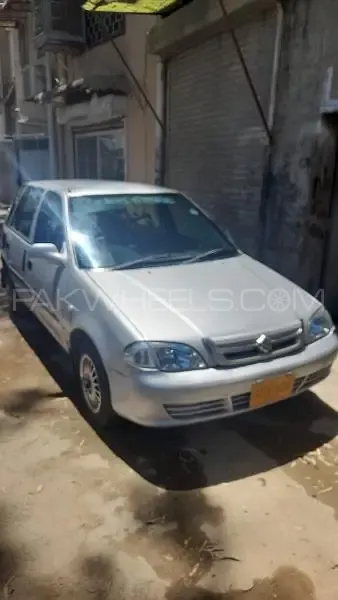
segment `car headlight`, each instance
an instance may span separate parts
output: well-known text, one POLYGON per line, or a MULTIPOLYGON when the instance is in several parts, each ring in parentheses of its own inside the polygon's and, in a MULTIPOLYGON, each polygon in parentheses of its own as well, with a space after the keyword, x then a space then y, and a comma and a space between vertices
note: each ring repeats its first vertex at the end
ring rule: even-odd
POLYGON ((316 341, 324 337, 330 333, 333 328, 333 323, 331 318, 329 314, 324 307, 322 307, 313 315, 308 324, 308 342, 311 343, 316 341))
POLYGON ((137 342, 132 344, 125 349, 124 356, 127 363, 132 366, 142 370, 159 370, 165 372, 173 372, 199 370, 207 368, 205 361, 195 349, 186 344, 170 342, 137 342))

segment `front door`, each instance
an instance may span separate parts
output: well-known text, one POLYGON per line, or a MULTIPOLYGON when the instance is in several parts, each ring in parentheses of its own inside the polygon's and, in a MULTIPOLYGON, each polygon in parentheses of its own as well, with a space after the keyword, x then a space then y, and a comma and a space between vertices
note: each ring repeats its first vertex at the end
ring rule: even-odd
MULTIPOLYGON (((30 286, 34 289, 36 296, 35 303, 33 309, 36 315, 43 323, 54 337, 62 344, 64 344, 65 334, 59 312, 58 291, 61 278, 65 276, 66 267, 62 265, 57 265, 51 264, 46 258, 28 258, 26 269, 26 276, 30 286)), ((45 195, 38 213, 33 234, 33 243, 51 243, 55 245, 59 252, 66 252, 65 236, 62 199, 59 194, 49 190, 45 195)))
POLYGON ((11 215, 5 233, 5 241, 4 239, 6 261, 13 282, 21 298, 29 305, 33 300, 32 291, 27 280, 26 271, 27 251, 28 253, 31 243, 31 235, 38 208, 43 194, 43 189, 28 186, 23 192, 14 211, 11 215))

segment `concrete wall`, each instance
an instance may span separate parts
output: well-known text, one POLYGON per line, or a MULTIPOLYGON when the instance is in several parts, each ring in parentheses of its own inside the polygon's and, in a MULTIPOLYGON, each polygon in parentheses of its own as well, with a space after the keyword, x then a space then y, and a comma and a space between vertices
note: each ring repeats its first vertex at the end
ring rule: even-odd
POLYGON ((335 0, 288 0, 285 4, 285 23, 277 97, 277 106, 274 130, 274 148, 272 156, 271 175, 268 180, 264 219, 266 227, 262 257, 265 261, 313 292, 317 291, 320 281, 325 235, 329 213, 335 157, 335 134, 325 125, 321 115, 321 107, 325 93, 325 85, 329 67, 334 66, 334 74, 331 92, 338 97, 338 38, 337 34, 338 4, 335 0))
MULTIPOLYGON (((118 114, 125 119, 126 143, 127 176, 129 180, 151 182, 155 180, 157 130, 154 118, 131 79, 129 78, 131 92, 124 103, 117 100, 117 105, 127 106, 118 114)), ((158 59, 147 51, 147 33, 156 21, 155 17, 149 16, 129 15, 126 19, 126 34, 116 40, 135 75, 146 91, 152 103, 157 106, 158 78, 158 59)), ((56 73, 70 80, 87 75, 128 75, 119 57, 110 43, 104 43, 78 56, 60 56, 58 61, 54 60, 56 73)), ((23 98, 19 98, 21 113, 28 118, 27 122, 19 126, 19 133, 24 134, 33 134, 47 131, 46 107, 32 103, 24 102, 23 98)), ((59 127, 59 141, 60 163, 64 176, 74 176, 73 149, 71 127, 66 127, 64 131, 59 127)), ((0 60, 4 79, 8 82, 11 78, 8 36, 4 30, 0 30, 0 60)), ((36 62, 37 58, 33 39, 32 20, 28 19, 26 27, 31 39, 29 58, 30 64, 36 62)), ((5 132, 4 114, 0 103, 0 135, 5 132)), ((18 76, 22 81, 22 72, 18 76)), ((78 125, 84 124, 77 120, 78 125)))
MULTIPOLYGON (((11 77, 10 70, 10 64, 8 60, 8 39, 7 32, 3 29, 0 28, 0 94, 3 98, 7 91, 10 84, 11 77)), ((0 102, 0 139, 6 132, 5 125, 5 108, 3 102, 0 102)))
MULTIPOLYGON (((128 113, 126 125, 127 129, 127 143, 128 179, 135 181, 148 182, 153 183, 155 176, 156 144, 156 123, 154 117, 137 90, 133 87, 133 92, 128 99, 128 113)), ((154 22, 152 17, 132 15, 127 18, 126 45, 126 55, 135 74, 140 82, 144 87, 152 103, 156 108, 157 100, 157 71, 158 58, 148 53, 147 44, 147 35, 154 22)))
MULTIPOLYGON (((132 91, 127 100, 127 107, 125 120, 126 140, 127 178, 132 181, 153 182, 155 177, 156 143, 156 126, 154 118, 131 79, 129 78, 132 91)), ((157 69, 158 59, 147 52, 147 34, 155 21, 155 17, 134 15, 128 15, 126 19, 126 35, 116 40, 119 46, 138 80, 146 90, 152 103, 156 106, 157 80, 157 69)), ((71 76, 75 78, 90 74, 114 75, 127 74, 125 68, 116 52, 110 43, 104 43, 86 52, 71 62, 71 76)))
POLYGON ((28 55, 24 58, 19 56, 21 69, 17 75, 17 80, 21 80, 19 85, 17 85, 17 103, 20 108, 22 116, 28 119, 26 123, 18 124, 17 133, 30 135, 39 134, 43 134, 47 135, 47 120, 46 105, 39 105, 32 102, 26 102, 24 96, 19 98, 20 92, 23 88, 23 78, 22 69, 28 66, 33 66, 39 62, 43 62, 43 57, 42 59, 38 57, 34 42, 34 31, 33 16, 28 14, 25 22, 21 29, 19 29, 19 36, 25 36, 28 41, 28 55), (25 59, 26 64, 23 64, 25 59))
MULTIPOLYGON (((46 110, 45 106, 35 104, 31 102, 25 102, 22 92, 23 81, 22 68, 26 66, 20 62, 16 78, 17 83, 16 92, 17 93, 16 104, 20 107, 21 115, 27 118, 26 123, 17 125, 17 132, 24 134, 46 133, 46 110)), ((8 91, 10 84, 13 80, 13 76, 12 69, 14 65, 11 61, 10 55, 13 49, 10 43, 8 32, 4 29, 0 29, 0 58, 1 78, 3 83, 4 91, 8 91)), ((25 33, 30 41, 28 64, 32 65, 36 63, 38 59, 34 46, 33 36, 32 19, 28 18, 25 24, 25 33)), ((16 115, 13 110, 14 106, 9 114, 13 123, 9 123, 5 124, 3 105, 4 104, 0 103, 0 134, 10 134, 15 131, 16 125, 15 126, 16 115)), ((19 35, 23 35, 23 29, 19 31, 19 35)), ((17 48, 17 56, 19 60, 19 48, 17 48)), ((13 101, 14 95, 11 100, 13 101)))
MULTIPOLYGON (((149 35, 149 51, 165 56, 171 56, 177 52, 198 44, 207 38, 226 31, 228 24, 225 20, 218 1, 212 0, 196 0, 191 4, 187 5, 169 17, 158 22, 149 35)), ((253 19, 263 11, 275 8, 277 0, 222 0, 231 19, 232 27, 238 27, 253 19)))

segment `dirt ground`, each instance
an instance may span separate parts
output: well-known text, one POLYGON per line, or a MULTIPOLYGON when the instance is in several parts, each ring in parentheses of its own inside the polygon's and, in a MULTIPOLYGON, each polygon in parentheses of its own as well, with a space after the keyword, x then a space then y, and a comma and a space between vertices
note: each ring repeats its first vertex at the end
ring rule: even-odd
POLYGON ((15 326, 3 313, 0 323, 0 598, 18 600, 123 600, 338 600, 338 425, 337 408, 338 370, 312 393, 247 416, 196 427, 166 431, 146 430, 121 421, 105 434, 92 430, 78 404, 67 359, 31 316, 16 320, 15 326))

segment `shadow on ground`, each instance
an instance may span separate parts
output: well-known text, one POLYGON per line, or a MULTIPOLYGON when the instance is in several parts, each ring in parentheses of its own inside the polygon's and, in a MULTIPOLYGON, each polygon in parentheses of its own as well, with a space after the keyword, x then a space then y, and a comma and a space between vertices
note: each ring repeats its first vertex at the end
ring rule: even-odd
POLYGON ((34 562, 34 550, 21 543, 12 524, 17 517, 7 505, 0 504, 0 598, 6 600, 10 598, 17 600, 52 600, 56 599, 71 600, 87 600, 95 598, 95 600, 106 600, 110 598, 117 600, 126 598, 123 588, 123 582, 114 565, 112 557, 99 554, 92 556, 81 556, 71 568, 68 573, 58 573, 53 577, 42 576, 36 569, 34 562))
MULTIPOLYGON (((192 427, 163 430, 145 429, 119 419, 108 431, 96 431, 112 452, 144 478, 157 486, 173 490, 192 490, 265 472, 274 466, 286 464, 330 441, 338 432, 338 414, 312 393, 307 393, 297 398, 247 415, 192 427), (321 432, 311 426, 320 420, 326 424, 321 432)), ((65 395, 69 397, 84 417, 88 417, 79 403, 67 357, 44 329, 38 324, 32 314, 14 318, 15 324, 29 345, 37 355, 65 395)), ((17 405, 24 404, 18 398, 17 405)), ((38 403, 42 398, 36 397, 38 403)), ((30 399, 28 405, 33 406, 30 399)))
MULTIPOLYGON (((53 572, 49 575, 40 573, 35 554, 36 547, 23 543, 18 534, 17 519, 21 517, 6 504, 0 503, 0 596, 5 600, 12 598, 16 600, 102 600, 157 600, 161 597, 165 600, 269 600, 273 598, 292 600, 315 600, 315 590, 312 582, 305 574, 292 567, 282 567, 270 578, 256 581, 249 590, 231 590, 212 592, 197 585, 210 560, 206 549, 202 550, 194 567, 178 577, 173 574, 167 580, 167 588, 164 595, 150 592, 148 585, 140 585, 136 575, 123 568, 123 560, 113 544, 111 550, 97 554, 80 553, 64 572, 53 572)), ((191 515, 184 511, 179 511, 179 524, 183 533, 190 530, 191 515)), ((183 564, 189 554, 189 549, 181 548, 183 564)), ((177 514, 174 510, 173 518, 177 519, 177 514)))

